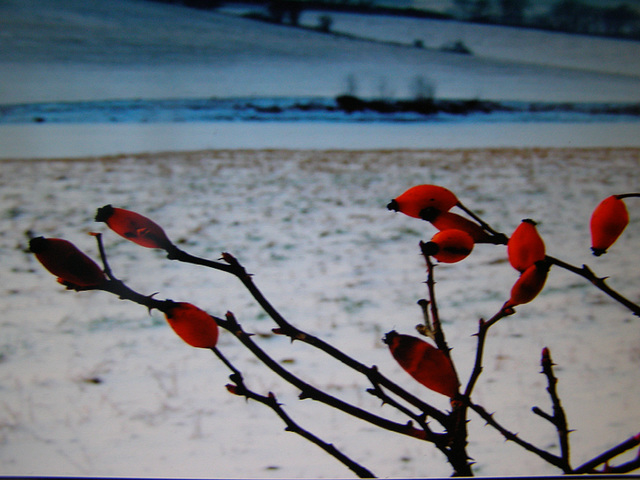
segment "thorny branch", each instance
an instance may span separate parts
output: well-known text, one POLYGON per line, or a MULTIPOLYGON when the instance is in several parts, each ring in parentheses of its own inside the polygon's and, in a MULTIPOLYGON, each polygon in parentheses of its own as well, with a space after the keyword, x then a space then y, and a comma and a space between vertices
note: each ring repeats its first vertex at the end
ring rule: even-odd
MULTIPOLYGON (((489 328, 503 318, 514 313, 513 309, 503 307, 489 320, 479 319, 478 338, 474 366, 463 396, 463 404, 470 407, 503 435, 507 440, 511 440, 567 473, 582 473, 593 471, 593 467, 601 464, 640 443, 640 434, 611 450, 611 456, 604 455, 572 471, 569 461, 569 432, 565 415, 556 389, 557 379, 553 373, 552 363, 548 349, 543 349, 542 362, 543 372, 547 377, 549 385, 547 389, 551 397, 553 406, 553 415, 549 415, 537 407, 533 407, 533 412, 553 423, 558 432, 561 455, 555 456, 523 440, 516 434, 509 431, 496 422, 492 415, 482 407, 471 402, 471 393, 483 369, 482 362, 484 346, 489 328)), ((425 324, 416 327, 419 332, 432 337, 443 351, 449 352, 441 329, 435 296, 433 273, 433 266, 428 255, 425 255, 428 269, 427 284, 429 288, 430 301, 422 300, 418 302, 423 310, 425 324)), ((636 315, 640 315, 640 307, 609 287, 605 282, 606 278, 599 278, 585 265, 579 268, 550 256, 545 256, 549 262, 589 280, 593 285, 630 310, 636 315)), ((493 235, 495 244, 508 243, 508 237, 496 231, 472 211, 459 202, 456 205, 477 221, 483 229, 493 235)), ((604 471, 611 473, 625 473, 640 467, 640 451, 636 459, 615 467, 606 464, 604 471)), ((635 193, 616 196, 619 198, 640 196, 640 194, 635 193)))
MULTIPOLYGON (((553 364, 548 350, 544 348, 541 364, 548 381, 548 392, 552 401, 553 415, 533 406, 533 412, 553 424, 558 432, 561 455, 555 455, 526 441, 497 422, 492 414, 471 400, 471 394, 482 372, 484 349, 489 328, 506 316, 514 314, 513 309, 504 306, 487 321, 479 319, 476 354, 472 372, 463 393, 452 400, 452 412, 445 413, 416 397, 380 373, 375 365, 370 367, 359 362, 330 344, 293 326, 269 302, 255 284, 252 277, 233 255, 224 252, 220 262, 194 256, 169 243, 164 248, 169 259, 215 269, 236 276, 261 307, 277 325, 273 332, 310 345, 365 376, 373 386, 366 391, 410 418, 405 425, 374 414, 326 393, 303 380, 270 357, 243 329, 231 312, 227 312, 225 318, 212 317, 220 327, 229 331, 266 366, 283 379, 300 390, 299 399, 310 398, 386 430, 430 442, 446 455, 456 474, 471 475, 471 464, 466 454, 467 435, 466 424, 467 407, 471 409, 505 437, 567 473, 593 473, 601 465, 603 473, 625 473, 640 467, 640 453, 635 459, 610 467, 609 461, 640 444, 640 433, 573 470, 569 462, 569 432, 565 415, 556 388, 557 381, 552 368, 553 364), (444 429, 444 433, 434 433, 429 426, 428 417, 438 421, 444 429)), ((285 412, 273 393, 262 395, 252 391, 245 384, 242 374, 215 346, 212 351, 231 371, 230 379, 233 383, 226 386, 230 392, 264 404, 273 410, 286 423, 286 430, 295 432, 321 448, 361 477, 374 477, 371 472, 347 457, 335 448, 301 427, 285 412)), ((172 302, 153 298, 155 294, 146 296, 134 291, 113 275, 99 234, 95 234, 108 281, 96 287, 78 287, 67 284, 67 288, 78 290, 103 290, 144 306, 166 312, 172 302)), ((435 293, 434 266, 429 255, 423 251, 427 266, 427 283, 429 299, 418 301, 423 311, 425 323, 417 327, 420 332, 431 337, 442 352, 449 356, 451 351, 446 342, 439 316, 435 293)), ((579 268, 547 255, 547 261, 584 278, 636 315, 640 315, 640 307, 608 286, 605 278, 599 278, 585 265, 579 268)), ((508 236, 498 232, 474 213, 459 202, 457 206, 470 215, 493 238, 485 243, 508 244, 508 236)), ((619 195, 618 198, 640 195, 635 193, 619 195)))
MULTIPOLYGON (((442 435, 432 433, 424 420, 418 421, 423 430, 415 428, 411 423, 401 424, 379 417, 330 395, 303 381, 291 373, 274 360, 251 339, 251 335, 244 331, 231 312, 227 312, 226 319, 212 316, 219 326, 234 334, 261 362, 285 380, 301 390, 300 399, 310 398, 330 406, 387 430, 420 439, 431 441, 444 448, 444 442, 442 435)), ((127 300, 145 306, 150 310, 155 308, 163 312, 168 302, 155 299, 151 296, 145 296, 131 289, 115 277, 109 266, 100 234, 96 234, 101 257, 109 280, 95 289, 104 291, 117 295, 120 299, 127 300)), ((260 402, 271 407, 287 424, 290 429, 319 446, 346 465, 356 473, 366 478, 373 477, 373 474, 349 459, 332 445, 323 442, 319 438, 304 430, 291 421, 282 408, 267 396, 268 401, 260 402)), ((232 380, 240 381, 242 377, 241 373, 227 360, 217 348, 211 348, 218 357, 233 373, 232 380)), ((239 394, 260 401, 261 396, 256 394, 250 394, 242 382, 235 382, 241 390, 239 394)), ((419 415, 411 414, 411 418, 420 419, 419 415)), ((387 402, 394 406, 395 402, 387 402)), ((400 410, 406 413, 409 410, 400 410)))
POLYGON ((603 292, 627 308, 637 316, 640 316, 640 305, 635 304, 619 293, 608 286, 605 282, 607 277, 598 277, 593 272, 586 264, 579 268, 551 256, 545 257, 553 264, 565 269, 586 279, 603 292))
POLYGON ((307 430, 303 428, 288 415, 273 393, 269 392, 266 396, 257 393, 251 390, 246 386, 242 373, 232 364, 222 354, 216 347, 211 348, 221 361, 233 372, 229 377, 233 384, 227 384, 227 389, 230 393, 256 401, 272 409, 283 421, 286 425, 286 431, 295 433, 299 435, 319 447, 342 463, 355 473, 360 478, 375 478, 375 475, 370 471, 357 463, 337 449, 333 444, 329 444, 307 430))
POLYGON ((385 388, 436 420, 444 426, 449 422, 446 414, 416 397, 380 373, 375 366, 369 367, 359 362, 338 349, 317 337, 301 330, 289 323, 265 297, 253 281, 252 275, 247 273, 245 268, 241 265, 235 257, 228 253, 223 253, 222 257, 227 263, 218 262, 196 257, 176 248, 168 253, 168 258, 174 260, 208 267, 230 273, 237 277, 267 314, 272 318, 279 328, 274 329, 274 333, 287 336, 294 340, 298 340, 317 348, 356 371, 366 376, 372 384, 374 389, 380 386, 385 388))
POLYGON ((469 403, 469 407, 473 410, 491 426, 494 428, 504 436, 506 440, 512 441, 526 450, 531 452, 537 455, 544 460, 553 465, 559 468, 562 468, 562 459, 520 438, 519 435, 508 430, 497 422, 494 418, 494 414, 488 412, 481 406, 473 403, 469 403))
POLYGON ((327 453, 340 461, 356 474, 360 478, 375 478, 375 475, 369 470, 355 462, 341 452, 332 444, 325 442, 318 437, 307 430, 300 427, 285 411, 272 392, 265 396, 252 391, 246 387, 242 378, 234 374, 229 377, 233 383, 227 385, 228 392, 256 401, 265 405, 272 409, 283 421, 286 425, 285 431, 296 433, 312 443, 318 446, 327 453))
POLYGON ((411 425, 397 423, 371 413, 341 400, 324 392, 304 381, 284 368, 261 349, 242 328, 233 315, 227 311, 226 320, 217 319, 220 326, 235 335, 240 341, 247 348, 266 366, 286 381, 298 388, 301 392, 299 399, 309 398, 333 407, 355 417, 359 418, 384 429, 423 440, 427 439, 428 432, 417 429, 411 425))
POLYGON ((635 459, 618 466, 612 467, 607 463, 612 459, 640 445, 640 432, 616 446, 578 467, 572 472, 577 474, 588 473, 598 473, 595 468, 604 464, 605 466, 602 473, 625 473, 630 472, 640 467, 640 451, 635 459))
MULTIPOLYGON (((275 321, 279 328, 274 329, 274 333, 287 335, 293 340, 300 340, 316 347, 368 377, 374 386, 368 392, 375 395, 417 421, 424 431, 427 437, 451 459, 450 454, 442 445, 437 435, 432 433, 422 418, 386 396, 380 386, 383 385, 410 403, 436 419, 453 434, 452 441, 456 440, 455 432, 463 432, 466 440, 466 406, 471 408, 508 439, 515 442, 566 472, 570 472, 568 432, 566 426, 566 420, 555 390, 555 377, 550 377, 550 390, 554 378, 552 398, 554 402, 554 416, 549 416, 534 406, 534 412, 552 422, 557 427, 561 445, 561 456, 555 456, 523 440, 497 423, 481 406, 471 403, 471 393, 481 374, 485 341, 490 327, 506 316, 513 314, 513 309, 502 308, 488 321, 480 319, 477 335, 478 339, 474 367, 464 392, 462 404, 449 415, 425 404, 379 374, 376 367, 366 367, 329 344, 298 329, 285 320, 280 314, 266 299, 255 285, 252 278, 235 258, 229 254, 223 254, 222 259, 228 263, 215 262, 195 257, 174 247, 173 251, 168 249, 168 258, 213 268, 235 275, 243 284, 268 315, 275 321)), ((439 317, 435 294, 434 266, 429 255, 424 254, 428 271, 427 282, 430 299, 418 302, 422 308, 426 323, 417 327, 419 331, 433 338, 439 348, 448 355, 450 351, 445 339, 439 317)), ((580 269, 555 258, 546 256, 551 263, 584 277, 595 286, 629 309, 637 315, 640 310, 638 306, 605 284, 605 279, 596 277, 586 265, 580 269)), ((482 227, 493 236, 495 244, 505 244, 509 241, 507 236, 494 230, 491 226, 459 202, 458 206, 474 218, 482 227)))
POLYGON ((488 332, 491 326, 498 322, 501 319, 512 314, 512 310, 501 308, 492 318, 487 321, 480 319, 479 324, 478 331, 475 335, 477 338, 477 342, 476 353, 473 370, 465 388, 464 396, 470 398, 473 389, 483 370, 483 362, 484 348, 488 332))
MULTIPOLYGON (((424 244, 422 241, 420 247, 426 262, 427 270, 427 278, 426 283, 428 288, 429 300, 427 303, 429 307, 431 320, 430 325, 432 332, 430 332, 437 347, 448 356, 450 356, 450 349, 447 344, 440 320, 436 299, 435 290, 434 269, 434 265, 430 255, 426 254, 423 248, 424 244)), ((425 322, 425 327, 428 327, 428 322, 425 322)), ((425 317, 429 313, 425 311, 425 317)))
POLYGON ((558 381, 553 371, 553 363, 551 359, 549 348, 543 348, 541 359, 542 373, 547 377, 548 385, 547 390, 550 396, 552 402, 553 414, 549 415, 537 407, 533 407, 533 412, 549 421, 555 426, 558 433, 560 448, 560 457, 563 463, 562 471, 566 472, 570 472, 569 435, 570 431, 568 427, 565 413, 558 395, 556 386, 558 381))

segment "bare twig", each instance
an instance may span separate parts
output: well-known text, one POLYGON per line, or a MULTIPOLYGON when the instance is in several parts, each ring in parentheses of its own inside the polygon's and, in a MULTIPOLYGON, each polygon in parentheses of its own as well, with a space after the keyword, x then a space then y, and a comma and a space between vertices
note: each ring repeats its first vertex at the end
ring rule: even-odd
POLYGON ((326 442, 321 439, 307 430, 299 426, 285 411, 277 400, 274 394, 270 392, 267 396, 261 395, 248 389, 244 383, 242 377, 234 374, 229 377, 235 383, 227 385, 227 389, 232 393, 258 402, 271 408, 283 421, 286 425, 285 431, 296 433, 312 443, 318 446, 327 453, 335 458, 346 466, 351 470, 360 478, 375 478, 375 475, 369 470, 354 461, 342 453, 332 444, 326 442))
MULTIPOLYGON (((425 440, 429 437, 430 431, 419 430, 410 425, 396 423, 361 409, 330 395, 310 385, 288 371, 264 352, 244 331, 231 312, 227 312, 226 319, 212 316, 219 326, 233 333, 259 360, 282 378, 301 390, 300 399, 311 398, 331 406, 351 415, 374 424, 384 429, 425 440)), ((114 277, 110 271, 110 280, 101 286, 96 288, 115 294, 121 299, 125 299, 145 306, 149 309, 156 309, 164 311, 170 301, 163 301, 155 299, 151 296, 146 296, 136 292, 114 277)), ((383 378, 375 367, 364 369, 368 377, 376 377, 376 374, 383 378)), ((231 364, 214 347, 213 352, 233 371, 231 364)), ((98 242, 106 265, 106 256, 98 235, 98 242)), ((432 409, 442 416, 446 423, 447 415, 436 409, 432 409)), ((297 332, 296 339, 303 339, 305 333, 297 332)), ((238 268, 240 264, 232 265, 233 268, 238 268)), ((436 437, 428 438, 432 442, 436 437)), ((335 347, 330 347, 338 352, 335 347)), ((289 326, 288 322, 283 324, 289 326)))
POLYGON ((504 234, 496 231, 487 223, 481 218, 477 215, 471 210, 459 201, 456 206, 461 209, 479 223, 482 228, 492 236, 492 243, 497 245, 504 244, 508 243, 508 237, 504 234))
POLYGON ((426 283, 428 288, 430 313, 431 320, 431 324, 433 331, 433 337, 437 347, 450 358, 450 349, 447 344, 440 320, 436 299, 435 288, 434 271, 435 267, 430 255, 426 254, 422 248, 423 242, 420 243, 422 253, 426 263, 427 269, 427 278, 426 283))
POLYGON ((416 397, 380 373, 375 366, 369 367, 349 356, 340 350, 317 337, 305 332, 290 324, 266 298, 255 284, 252 277, 233 255, 226 253, 221 254, 227 265, 193 256, 177 249, 171 252, 168 258, 179 261, 204 266, 231 273, 238 278, 261 307, 278 326, 274 333, 285 335, 292 339, 301 341, 317 348, 356 371, 365 375, 374 386, 380 385, 430 416, 446 427, 449 420, 445 413, 416 397))
POLYGON ((640 445, 640 432, 616 446, 608 450, 597 456, 575 469, 572 473, 596 473, 596 467, 604 464, 607 465, 605 472, 610 472, 614 468, 620 468, 624 467, 624 469, 618 470, 614 473, 624 473, 632 471, 640 467, 640 457, 626 463, 617 467, 609 467, 608 462, 612 459, 633 448, 640 445))
POLYGON ((640 197, 640 193, 636 192, 631 192, 633 193, 628 193, 615 195, 615 197, 619 199, 635 197, 640 197))
POLYGON ((299 398, 304 399, 310 398, 335 408, 348 414, 384 429, 423 440, 427 440, 428 433, 411 425, 397 423, 371 413, 328 394, 297 377, 274 360, 252 340, 250 335, 244 331, 231 312, 227 312, 226 320, 216 319, 219 325, 233 334, 266 366, 283 379, 297 388, 301 391, 299 398))
POLYGON ((512 314, 513 310, 502 307, 492 318, 487 321, 480 319, 479 322, 478 332, 474 335, 478 338, 477 342, 476 355, 472 372, 465 389, 464 395, 469 398, 477 381, 483 370, 483 357, 486 338, 489 328, 503 318, 512 314))
POLYGON ((334 445, 325 442, 315 435, 299 426, 285 411, 274 395, 271 391, 267 396, 261 395, 251 390, 246 385, 242 373, 215 347, 211 349, 216 355, 232 372, 229 378, 234 384, 228 384, 227 388, 229 392, 262 403, 270 408, 283 420, 286 425, 286 431, 296 433, 321 448, 327 453, 335 458, 346 466, 361 478, 375 478, 374 474, 339 451, 334 445))
POLYGON ((567 263, 551 256, 546 256, 547 260, 558 266, 574 273, 586 279, 596 287, 627 308, 637 316, 640 316, 640 306, 634 303, 616 291, 611 288, 605 283, 606 277, 597 277, 588 266, 584 265, 580 268, 567 263))
MULTIPOLYGON (((326 404, 353 416, 369 422, 381 428, 424 440, 428 440, 444 446, 444 441, 428 429, 424 430, 417 429, 410 424, 399 424, 373 414, 327 394, 296 377, 270 357, 250 339, 250 335, 245 333, 233 315, 229 311, 224 319, 212 316, 219 326, 231 332, 264 364, 281 377, 301 390, 300 399, 311 398, 326 404)), ((279 406, 274 398, 260 396, 256 394, 250 394, 246 386, 241 394, 262 402, 274 409, 287 424, 289 428, 316 444, 345 464, 360 476, 367 477, 373 477, 372 473, 353 462, 336 450, 333 445, 327 444, 309 432, 302 429, 293 422, 279 406)), ((116 295, 121 299, 128 300, 151 309, 165 310, 169 301, 161 301, 134 291, 119 280, 109 271, 109 280, 96 289, 103 290, 116 295)), ((243 386, 241 374, 216 347, 211 349, 218 357, 233 373, 237 385, 243 386)), ((107 265, 102 245, 98 236, 103 262, 107 265)), ((426 421, 419 422, 426 427, 426 421)), ((415 419, 419 417, 412 415, 415 419)))
POLYGON ((500 432, 504 436, 506 440, 512 441, 526 450, 535 454, 549 463, 559 468, 563 468, 563 462, 561 458, 535 446, 532 444, 521 439, 516 432, 514 433, 508 430, 498 423, 494 418, 494 414, 488 412, 481 406, 473 403, 469 403, 469 407, 473 410, 491 426, 500 432))
POLYGON ((564 465, 562 468, 564 472, 571 472, 569 448, 569 435, 570 431, 567 426, 566 416, 557 392, 557 379, 553 371, 553 363, 548 348, 543 348, 541 359, 542 373, 547 377, 548 385, 547 390, 551 398, 553 409, 553 414, 549 415, 537 407, 532 408, 533 412, 552 423, 556 428, 558 433, 560 448, 560 457, 564 465))

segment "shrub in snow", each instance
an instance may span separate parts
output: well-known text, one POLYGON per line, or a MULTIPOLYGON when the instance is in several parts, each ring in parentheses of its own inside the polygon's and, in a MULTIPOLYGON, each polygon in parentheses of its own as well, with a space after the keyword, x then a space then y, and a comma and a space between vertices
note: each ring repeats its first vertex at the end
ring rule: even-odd
MULTIPOLYGON (((228 392, 263 404, 281 418, 290 432, 296 433, 319 447, 360 477, 373 477, 374 473, 301 425, 288 414, 273 392, 259 393, 246 383, 241 369, 225 356, 218 345, 219 328, 226 330, 254 355, 256 359, 298 390, 300 399, 312 399, 392 434, 407 436, 431 445, 443 454, 456 475, 473 475, 473 463, 468 452, 468 422, 471 414, 477 415, 505 438, 567 474, 607 472, 624 473, 640 468, 640 456, 621 460, 620 455, 640 445, 640 433, 627 439, 578 466, 571 463, 568 419, 560 399, 550 349, 543 347, 540 361, 552 407, 551 413, 535 406, 532 411, 557 431, 557 446, 537 446, 511 430, 474 398, 474 389, 482 376, 485 346, 492 326, 516 313, 515 308, 533 301, 541 294, 552 269, 563 269, 581 277, 634 314, 640 316, 640 307, 610 287, 587 266, 577 267, 546 254, 546 247, 532 220, 526 219, 514 231, 510 238, 494 229, 444 187, 420 184, 397 196, 388 205, 389 209, 432 224, 438 231, 429 242, 420 242, 420 250, 426 265, 427 298, 419 300, 424 321, 415 328, 422 338, 391 330, 380 340, 389 346, 389 362, 396 361, 403 370, 426 388, 423 399, 401 385, 407 378, 392 378, 350 356, 334 345, 299 328, 289 321, 267 300, 250 275, 233 255, 224 252, 218 260, 196 257, 173 244, 159 225, 143 215, 108 205, 98 210, 96 220, 104 222, 118 234, 140 246, 165 250, 168 259, 222 272, 237 278, 274 324, 273 333, 305 344, 326 354, 327 362, 336 361, 362 375, 368 384, 366 392, 380 399, 395 414, 389 415, 359 406, 312 385, 313 372, 294 373, 284 361, 277 361, 260 346, 260 338, 246 331, 230 310, 223 317, 213 316, 191 303, 160 299, 138 293, 117 278, 110 268, 100 234, 96 234, 104 271, 66 240, 38 237, 31 239, 31 248, 41 263, 69 289, 77 291, 98 290, 114 294, 121 298, 163 312, 172 329, 190 346, 212 350, 230 372, 228 392), (467 380, 462 382, 445 334, 436 300, 435 262, 446 264, 463 261, 472 254, 477 243, 508 247, 504 263, 520 274, 510 291, 504 291, 504 302, 493 316, 478 321, 475 358, 467 380), (436 406, 430 392, 446 397, 447 410, 436 406), (449 211, 458 208, 465 216, 449 211)), ((603 255, 622 233, 629 220, 623 201, 640 193, 614 195, 595 208, 591 225, 595 255, 603 255)))

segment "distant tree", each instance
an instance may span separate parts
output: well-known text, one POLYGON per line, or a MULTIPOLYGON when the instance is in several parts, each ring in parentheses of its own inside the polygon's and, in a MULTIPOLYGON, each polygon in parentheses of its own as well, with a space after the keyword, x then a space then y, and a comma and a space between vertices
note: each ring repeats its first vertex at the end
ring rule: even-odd
POLYGON ((528 0, 500 0, 499 4, 501 12, 501 18, 503 23, 513 25, 521 25, 524 23, 525 11, 529 4, 528 0))
POLYGON ((216 0, 184 0, 184 5, 195 8, 204 9, 214 9, 220 7, 221 2, 216 0))
POLYGON ((601 17, 603 25, 603 33, 607 35, 622 36, 630 36, 640 31, 640 13, 636 10, 626 4, 622 4, 615 7, 604 9, 603 13, 601 17))
POLYGON ((488 21, 491 16, 491 12, 492 8, 490 0, 454 0, 454 3, 457 17, 463 20, 476 21, 488 21))
POLYGON ((433 100, 435 97, 436 86, 434 82, 420 75, 416 75, 412 80, 410 84, 410 88, 412 96, 414 100, 433 100))
POLYGON ((278 1, 272 1, 268 6, 269 19, 276 23, 283 23, 285 10, 284 6, 284 2, 278 1))
POLYGON ((473 0, 454 0, 455 14, 456 17, 460 18, 465 20, 471 18, 471 14, 473 2, 473 0))
POLYGON ((286 18, 288 18, 290 24, 296 26, 299 24, 299 19, 303 8, 302 1, 286 0, 271 0, 268 5, 269 19, 276 23, 284 23, 286 18))
POLYGON ((346 79, 346 90, 345 94, 348 96, 357 96, 358 94, 358 83, 356 78, 354 74, 349 74, 346 79))
POLYGON ((582 3, 576 0, 561 0, 552 7, 548 16, 551 27, 558 30, 570 32, 589 33, 593 28, 594 20, 598 21, 593 7, 582 3))
POLYGON ((333 22, 333 18, 329 15, 323 14, 318 19, 318 27, 317 25, 318 30, 325 33, 330 33, 333 22))

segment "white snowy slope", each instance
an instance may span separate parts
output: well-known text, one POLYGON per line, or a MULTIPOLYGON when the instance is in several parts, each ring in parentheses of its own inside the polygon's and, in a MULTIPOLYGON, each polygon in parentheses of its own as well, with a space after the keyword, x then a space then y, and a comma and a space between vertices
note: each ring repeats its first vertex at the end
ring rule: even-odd
MULTIPOLYGON (((138 0, 112 2, 69 0, 53 2, 42 0, 7 0, 0 4, 1 41, 0 58, 0 103, 58 100, 129 98, 167 98, 225 96, 333 96, 345 92, 350 81, 356 80, 361 95, 378 95, 382 90, 398 97, 410 95, 417 78, 434 83, 438 97, 574 101, 640 101, 640 81, 637 69, 617 66, 637 62, 637 43, 602 39, 587 40, 581 52, 567 36, 494 27, 448 25, 426 20, 412 27, 428 46, 438 46, 451 40, 452 29, 479 55, 471 56, 349 39, 208 12, 138 0), (591 55, 607 60, 597 69, 580 60, 591 55)), ((411 31, 403 19, 364 19, 351 16, 349 22, 359 24, 359 33, 367 35, 363 28, 386 40, 395 38, 397 30, 411 31)), ((346 21, 339 17, 336 28, 346 21)))

